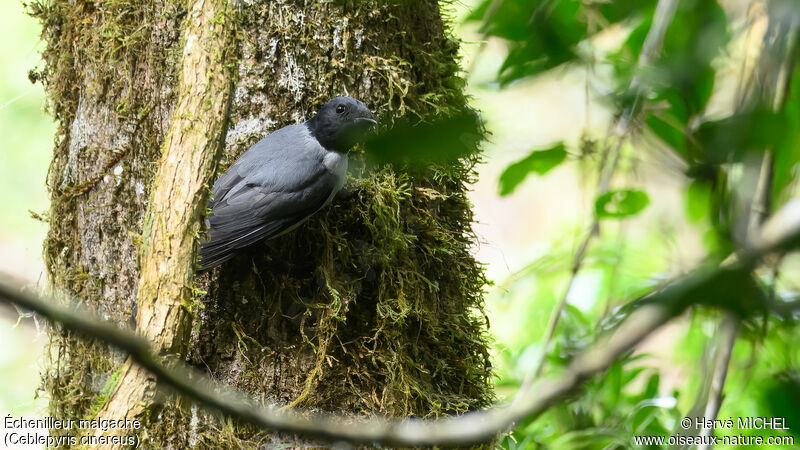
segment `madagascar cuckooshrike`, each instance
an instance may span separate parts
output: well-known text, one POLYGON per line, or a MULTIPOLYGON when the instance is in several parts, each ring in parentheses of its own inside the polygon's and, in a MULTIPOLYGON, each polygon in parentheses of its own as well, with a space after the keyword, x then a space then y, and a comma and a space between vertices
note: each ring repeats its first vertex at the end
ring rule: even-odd
POLYGON ((348 165, 347 151, 376 123, 373 115, 363 102, 350 97, 336 97, 325 104, 314 117, 303 123, 286 126, 266 136, 240 156, 215 182, 209 202, 210 215, 206 220, 208 235, 200 247, 200 271, 208 270, 232 258, 245 248, 290 231, 329 203, 344 184, 348 165))

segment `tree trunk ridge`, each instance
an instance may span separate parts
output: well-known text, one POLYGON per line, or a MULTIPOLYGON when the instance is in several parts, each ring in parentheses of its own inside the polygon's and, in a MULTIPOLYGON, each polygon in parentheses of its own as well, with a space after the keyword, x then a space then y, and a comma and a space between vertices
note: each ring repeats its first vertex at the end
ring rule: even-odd
MULTIPOLYGON (((184 45, 177 102, 166 138, 145 214, 140 253, 140 274, 137 289, 137 314, 134 318, 137 331, 145 336, 158 353, 184 357, 190 335, 197 238, 205 212, 209 185, 223 147, 233 81, 233 72, 226 68, 232 43, 229 37, 231 25, 226 9, 226 0, 194 0, 185 22, 184 45)), ((134 363, 129 356, 118 375, 115 388, 97 415, 101 417, 141 417, 154 401, 155 383, 152 376, 134 363)), ((95 434, 125 434, 128 430, 116 428, 105 433, 98 429, 95 434)), ((109 448, 106 444, 97 448, 109 448)))

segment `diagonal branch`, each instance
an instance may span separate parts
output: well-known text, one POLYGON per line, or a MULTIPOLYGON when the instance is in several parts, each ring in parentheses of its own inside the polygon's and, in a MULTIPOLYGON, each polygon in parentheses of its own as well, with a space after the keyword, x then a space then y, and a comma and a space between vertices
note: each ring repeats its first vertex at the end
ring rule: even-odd
MULTIPOLYGON (((587 352, 560 378, 545 380, 523 394, 520 400, 513 405, 472 412, 457 417, 434 420, 406 420, 377 417, 366 420, 325 413, 311 413, 271 406, 260 407, 244 394, 229 387, 215 383, 205 375, 190 369, 180 362, 174 362, 168 367, 143 338, 96 318, 87 313, 58 306, 53 300, 44 300, 22 292, 0 278, 0 300, 34 311, 51 321, 86 336, 99 339, 128 353, 137 368, 155 376, 159 383, 168 386, 198 402, 237 419, 268 429, 319 438, 371 445, 378 444, 397 446, 465 445, 483 442, 490 439, 516 421, 526 417, 537 416, 562 399, 590 377, 606 368, 654 330, 682 311, 683 307, 666 307, 662 305, 648 305, 633 314, 607 343, 587 352)), ((678 304, 680 299, 670 293, 668 302, 678 304)), ((697 280, 687 280, 690 285, 697 280)))
POLYGON ((90 337, 98 338, 127 352, 140 368, 152 374, 162 383, 195 400, 230 416, 264 428, 322 438, 371 445, 419 446, 430 445, 466 445, 484 442, 522 418, 535 417, 566 397, 592 376, 606 369, 651 333, 687 308, 720 283, 747 274, 769 253, 787 251, 800 245, 800 199, 788 203, 765 224, 752 246, 738 253, 720 267, 709 269, 699 268, 642 299, 645 304, 628 317, 612 335, 577 357, 561 377, 541 380, 530 388, 519 393, 519 399, 511 405, 471 412, 455 417, 431 420, 374 418, 366 420, 323 413, 305 412, 258 406, 242 393, 226 386, 217 385, 206 376, 190 370, 179 362, 168 368, 144 339, 86 314, 22 292, 0 277, 0 300, 34 311, 53 322, 90 337))

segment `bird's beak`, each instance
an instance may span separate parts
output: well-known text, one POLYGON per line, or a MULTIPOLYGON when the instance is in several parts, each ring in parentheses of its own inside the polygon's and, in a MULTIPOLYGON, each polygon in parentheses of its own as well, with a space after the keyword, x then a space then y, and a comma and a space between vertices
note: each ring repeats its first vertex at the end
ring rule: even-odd
POLYGON ((370 125, 371 126, 373 126, 377 125, 377 121, 375 119, 362 117, 361 118, 357 118, 356 117, 355 122, 360 124, 362 123, 366 123, 370 125))

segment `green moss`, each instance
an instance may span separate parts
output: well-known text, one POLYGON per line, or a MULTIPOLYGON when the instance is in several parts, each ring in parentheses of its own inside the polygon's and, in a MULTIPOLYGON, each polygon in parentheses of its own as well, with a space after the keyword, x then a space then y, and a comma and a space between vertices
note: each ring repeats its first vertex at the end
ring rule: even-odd
POLYGON ((111 394, 117 385, 119 381, 121 370, 117 369, 106 382, 102 390, 95 398, 94 402, 89 410, 87 418, 91 419, 95 418, 99 412, 108 401, 110 398, 111 394))
MULTIPOLYGON (((429 416, 468 410, 490 404, 491 395, 487 324, 483 315, 482 290, 486 282, 482 269, 468 251, 473 241, 470 206, 466 196, 467 184, 475 178, 474 167, 480 157, 479 150, 461 162, 411 175, 402 167, 368 168, 355 156, 353 177, 346 188, 349 194, 291 234, 227 265, 211 282, 208 314, 239 324, 253 340, 241 357, 246 380, 262 379, 269 370, 257 355, 278 352, 282 346, 301 346, 296 359, 306 373, 287 402, 324 409, 343 409, 355 412, 429 416), (260 315, 248 315, 246 311, 261 311, 260 315)), ((456 56, 458 45, 444 30, 407 31, 401 46, 395 36, 380 35, 380 22, 388 19, 404 23, 438 23, 438 10, 425 3, 421 8, 359 3, 357 7, 342 7, 350 22, 327 24, 345 34, 346 25, 356 23, 363 27, 361 38, 365 46, 382 49, 374 54, 347 46, 293 55, 298 66, 311 69, 306 74, 307 92, 317 95, 303 102, 318 105, 334 94, 330 86, 348 85, 350 94, 367 99, 384 124, 409 114, 421 119, 466 108, 456 56), (368 74, 374 83, 367 91, 351 74, 368 74), (326 72, 317 74, 315 67, 326 67, 326 72), (415 40, 430 35, 434 40, 415 40), (331 59, 342 64, 331 67, 331 59)), ((248 45, 266 48, 268 43, 304 42, 315 48, 314 30, 297 25, 290 17, 276 20, 265 11, 254 8, 245 12, 244 28, 272 22, 269 33, 248 45)), ((267 70, 262 76, 274 102, 294 96, 267 70)), ((246 97, 234 110, 234 116, 244 118, 260 115, 246 97)), ((223 168, 252 142, 244 139, 228 154, 223 168)), ((219 336, 225 326, 212 325, 208 333, 219 336)), ((257 385, 241 383, 240 388, 258 389, 257 385)), ((277 116, 278 126, 292 118, 277 116)), ((252 66, 261 64, 257 54, 252 66)), ((205 361, 209 355, 196 356, 205 361)))

